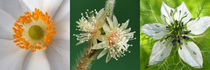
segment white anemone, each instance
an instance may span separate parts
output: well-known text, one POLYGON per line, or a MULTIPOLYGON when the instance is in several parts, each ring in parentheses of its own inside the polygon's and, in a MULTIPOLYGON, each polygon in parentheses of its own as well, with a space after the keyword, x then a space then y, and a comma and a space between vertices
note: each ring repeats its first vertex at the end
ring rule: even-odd
POLYGON ((70 30, 70 21, 69 23, 70 17, 70 0, 11 0, 13 1, 7 0, 1 0, 0 3, 0 21, 1 19, 0 28, 0 40, 1 44, 0 55, 0 69, 3 70, 70 70, 70 36, 69 38, 70 30), (56 26, 55 29, 56 33, 53 39, 52 40, 53 45, 47 45, 47 48, 44 50, 38 50, 32 53, 32 49, 27 49, 29 50, 22 49, 19 47, 17 47, 15 43, 13 43, 14 40, 12 35, 15 33, 12 30, 13 25, 18 19, 19 16, 23 16, 24 15, 24 11, 33 12, 35 8, 36 8, 43 12, 48 12, 51 17, 50 19, 53 19, 56 26))

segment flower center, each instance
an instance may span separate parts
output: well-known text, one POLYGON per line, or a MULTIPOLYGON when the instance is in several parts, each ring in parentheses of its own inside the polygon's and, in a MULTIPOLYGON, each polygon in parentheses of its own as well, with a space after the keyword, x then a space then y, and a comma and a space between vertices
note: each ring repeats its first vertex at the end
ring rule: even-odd
POLYGON ((55 24, 51 24, 53 23, 53 21, 50 17, 46 11, 45 15, 42 11, 39 11, 39 9, 35 9, 35 11, 31 13, 29 12, 24 12, 25 14, 24 16, 20 16, 16 22, 14 24, 13 30, 15 34, 13 34, 13 38, 16 40, 13 42, 17 44, 15 45, 23 49, 32 49, 32 52, 35 52, 37 50, 43 50, 47 48, 47 45, 52 45, 52 40, 54 36, 56 33, 55 28, 55 24))
POLYGON ((37 25, 32 25, 34 26, 31 26, 28 32, 30 37, 35 40, 39 40, 44 36, 44 32, 41 27, 37 25))
POLYGON ((190 30, 187 30, 186 25, 183 24, 183 22, 175 20, 175 22, 170 25, 167 25, 166 28, 169 32, 169 33, 166 38, 167 40, 169 37, 172 38, 172 43, 175 47, 177 43, 182 44, 181 40, 184 39, 188 40, 190 38, 186 36, 189 32, 190 34, 190 30))
POLYGON ((119 41, 119 34, 116 32, 112 32, 108 37, 108 41, 110 46, 111 46, 115 44, 119 41))

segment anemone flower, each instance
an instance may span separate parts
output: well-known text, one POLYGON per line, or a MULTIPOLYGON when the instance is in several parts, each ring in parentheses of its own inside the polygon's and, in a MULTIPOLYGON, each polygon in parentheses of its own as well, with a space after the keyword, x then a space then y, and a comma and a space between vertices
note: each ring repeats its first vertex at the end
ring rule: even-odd
POLYGON ((150 24, 146 24, 141 27, 142 31, 147 35, 152 37, 153 39, 158 40, 154 45, 152 49, 152 52, 150 56, 149 65, 153 65, 158 63, 162 61, 167 57, 168 57, 173 47, 177 47, 179 56, 182 60, 191 66, 195 68, 202 68, 203 64, 203 60, 201 52, 199 48, 193 41, 194 41, 193 38, 198 37, 203 33, 206 31, 210 24, 210 17, 206 16, 205 17, 191 18, 191 14, 188 10, 184 2, 179 6, 178 6, 176 10, 168 6, 163 2, 162 1, 161 14, 161 18, 164 23, 165 24, 156 23, 150 24))
POLYGON ((0 55, 0 68, 3 70, 69 70, 70 68, 70 36, 69 38, 70 30, 69 23, 70 17, 70 0, 17 0, 11 1, 5 0, 1 0, 0 3, 0 18, 1 22, 0 27, 0 40, 1 44, 0 55))

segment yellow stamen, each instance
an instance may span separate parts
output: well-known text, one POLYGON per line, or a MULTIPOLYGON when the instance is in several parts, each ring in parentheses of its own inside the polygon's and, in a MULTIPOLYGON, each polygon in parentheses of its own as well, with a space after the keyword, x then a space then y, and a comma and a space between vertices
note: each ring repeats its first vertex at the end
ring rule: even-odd
POLYGON ((35 11, 31 13, 29 12, 24 12, 25 15, 19 17, 17 21, 14 23, 14 27, 12 27, 13 30, 15 34, 13 34, 13 38, 15 39, 14 42, 15 43, 17 44, 15 45, 23 49, 32 49, 32 52, 35 52, 37 50, 43 50, 47 48, 47 45, 51 45, 53 44, 52 41, 53 38, 56 33, 55 28, 56 25, 51 23, 55 23, 54 22, 50 17, 46 11, 45 15, 42 11, 39 11, 39 9, 35 8, 35 11), (34 25, 35 30, 31 30, 30 32, 30 29, 29 28, 33 27, 34 25), (39 31, 44 32, 41 34, 37 32, 41 32, 39 31), (32 32, 31 35, 29 35, 30 33, 31 32, 32 32), (37 38, 36 38, 32 38, 36 36, 37 38), (36 35, 37 35, 39 36, 37 37, 36 35), (41 31, 40 29, 41 27, 41 31), (38 27, 35 27, 36 26, 38 27), (42 35, 44 36, 41 36, 42 35))

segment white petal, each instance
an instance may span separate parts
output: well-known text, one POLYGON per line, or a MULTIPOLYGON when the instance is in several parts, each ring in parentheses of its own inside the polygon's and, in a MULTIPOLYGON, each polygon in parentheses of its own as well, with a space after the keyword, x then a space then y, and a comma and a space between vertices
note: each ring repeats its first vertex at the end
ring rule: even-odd
POLYGON ((105 36, 104 35, 100 35, 98 38, 99 41, 104 41, 105 40, 105 36))
POLYGON ((24 14, 24 12, 26 9, 25 8, 20 5, 22 5, 19 0, 11 0, 13 1, 7 0, 0 0, 0 9, 1 9, 9 14, 16 19, 20 16, 24 14))
POLYGON ((113 25, 114 27, 118 27, 118 21, 115 15, 113 17, 113 25))
POLYGON ((8 40, 0 39, 1 44, 0 49, 1 47, 0 52, 0 57, 1 55, 0 60, 0 69, 3 70, 22 70, 22 66, 24 61, 24 59, 28 52, 28 50, 24 50, 19 48, 20 47, 15 46, 15 43, 12 42, 12 40, 8 40))
POLYGON ((106 63, 109 62, 111 58, 110 53, 108 53, 106 59, 106 63))
POLYGON ((23 70, 51 70, 50 67, 49 61, 48 61, 44 50, 37 50, 36 52, 30 53, 28 54, 26 60, 25 58, 24 63, 23 70))
POLYGON ((191 32, 191 33, 197 35, 201 34, 207 30, 210 25, 210 17, 206 16, 206 17, 195 18, 197 19, 191 21, 187 24, 187 28, 192 31, 191 32))
POLYGON ((178 51, 179 55, 183 61, 190 65, 191 66, 197 68, 202 68, 203 62, 203 60, 201 52, 197 45, 193 42, 187 42, 182 45, 181 46, 178 51))
POLYGON ((49 46, 46 51, 46 54, 50 64, 51 70, 70 70, 70 40, 54 40, 53 42, 53 46, 49 46))
POLYGON ((106 44, 105 43, 107 42, 102 41, 104 42, 98 43, 98 44, 93 46, 92 49, 100 49, 104 48, 106 44))
POLYGON ((163 24, 158 23, 155 23, 151 24, 146 24, 141 27, 141 28, 143 32, 144 33, 149 36, 150 36, 154 39, 160 39, 165 36, 167 31, 166 30, 166 26, 163 24))
POLYGON ((100 20, 106 18, 105 16, 104 18, 105 14, 104 16, 105 12, 104 14, 104 8, 102 8, 98 13, 96 17, 96 20, 100 20))
POLYGON ((106 54, 108 50, 106 49, 104 49, 104 50, 100 52, 100 53, 97 57, 97 59, 99 59, 106 54))
POLYGON ((182 17, 186 16, 186 17, 182 19, 182 22, 186 23, 187 22, 191 19, 191 14, 187 8, 184 2, 178 7, 177 6, 177 10, 174 17, 176 21, 177 20, 180 21, 182 17))
POLYGON ((104 24, 103 27, 103 29, 105 33, 110 32, 110 26, 109 28, 108 24, 104 24))
POLYGON ((56 28, 56 32, 55 39, 59 39, 70 40, 70 0, 64 0, 61 5, 59 9, 58 8, 58 12, 55 14, 55 18, 54 21, 55 19, 56 28))
POLYGON ((1 10, 0 11, 0 22, 1 20, 0 27, 0 39, 12 39, 13 30, 12 29, 13 25, 15 21, 15 19, 7 13, 1 10))
POLYGON ((128 19, 126 22, 121 25, 120 29, 124 29, 123 30, 127 28, 129 21, 128 19))
POLYGON ((51 17, 54 15, 59 7, 63 0, 23 0, 24 5, 28 7, 32 12, 33 10, 34 12, 35 8, 41 9, 41 11, 46 12, 48 12, 51 17))
POLYGON ((164 40, 162 42, 158 41, 155 43, 152 49, 152 52, 150 56, 149 65, 153 65, 158 63, 162 61, 167 57, 168 57, 170 53, 172 48, 172 44, 171 41, 167 40, 168 41, 164 40))
POLYGON ((173 21, 171 14, 173 10, 174 12, 174 9, 168 6, 163 2, 162 1, 161 12, 161 18, 165 23, 170 24, 173 22, 173 21), (165 17, 164 18, 164 16, 165 16, 165 17))
POLYGON ((107 20, 110 28, 113 29, 113 23, 111 19, 107 17, 107 20))

